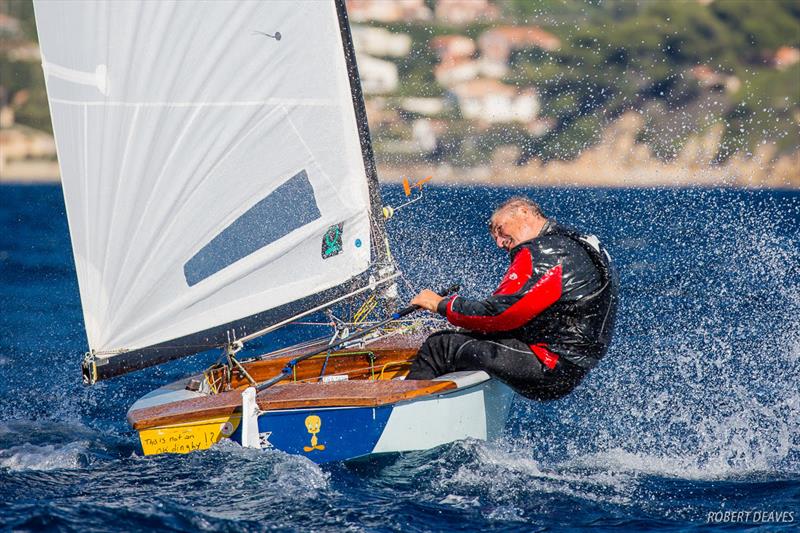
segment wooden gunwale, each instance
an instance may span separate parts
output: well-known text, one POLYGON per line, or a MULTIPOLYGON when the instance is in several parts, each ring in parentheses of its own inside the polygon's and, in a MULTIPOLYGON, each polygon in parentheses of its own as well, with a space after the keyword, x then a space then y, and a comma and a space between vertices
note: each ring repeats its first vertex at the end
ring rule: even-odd
MULTIPOLYGON (((450 381, 375 381, 359 380, 324 383, 291 383, 262 391, 257 397, 257 404, 261 410, 277 410, 313 407, 375 407, 455 389, 457 385, 450 381)), ((128 415, 128 421, 134 429, 139 430, 155 427, 197 421, 217 417, 231 416, 241 411, 241 391, 234 390, 219 394, 165 404, 131 411, 128 415)))

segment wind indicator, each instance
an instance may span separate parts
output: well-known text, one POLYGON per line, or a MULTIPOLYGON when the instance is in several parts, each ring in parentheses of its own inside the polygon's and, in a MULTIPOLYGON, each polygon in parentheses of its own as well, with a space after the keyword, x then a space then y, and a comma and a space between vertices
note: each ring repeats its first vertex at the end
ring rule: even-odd
POLYGON ((387 206, 383 207, 383 214, 385 219, 390 220, 396 211, 421 199, 423 195, 423 187, 432 179, 432 175, 411 184, 408 178, 403 178, 403 188, 406 198, 410 198, 412 195, 413 189, 417 189, 418 193, 414 198, 396 207, 387 206))

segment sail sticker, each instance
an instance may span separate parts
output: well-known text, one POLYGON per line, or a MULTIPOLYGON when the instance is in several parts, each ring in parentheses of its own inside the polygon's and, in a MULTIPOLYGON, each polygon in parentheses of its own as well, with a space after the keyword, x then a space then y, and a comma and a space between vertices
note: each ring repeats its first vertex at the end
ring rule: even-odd
POLYGON ((330 226, 323 237, 321 251, 323 260, 339 254, 342 250, 343 244, 342 244, 343 222, 335 225, 330 226))
POLYGON ((302 170, 277 188, 239 217, 224 229, 184 264, 184 276, 188 285, 192 286, 240 260, 296 230, 320 218, 321 214, 318 206, 306 171, 302 170))

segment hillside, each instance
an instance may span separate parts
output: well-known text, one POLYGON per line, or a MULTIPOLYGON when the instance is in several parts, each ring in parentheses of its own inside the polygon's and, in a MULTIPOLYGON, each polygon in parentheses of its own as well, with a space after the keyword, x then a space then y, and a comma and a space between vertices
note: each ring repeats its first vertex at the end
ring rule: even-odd
MULTIPOLYGON (((605 130, 623 115, 638 114, 633 144, 644 147, 658 164, 678 164, 693 138, 715 138, 707 164, 718 167, 758 159, 761 169, 795 160, 800 144, 800 3, 793 0, 698 0, 678 2, 523 0, 406 0, 390 3, 373 0, 348 1, 378 163, 396 173, 409 166, 470 168, 489 165, 508 174, 508 168, 537 168, 550 162, 577 160, 585 151, 602 142, 605 130)), ((49 132, 51 128, 41 68, 31 46, 37 39, 30 0, 0 0, 0 79, 0 103, 13 110, 16 123, 49 132)), ((797 182, 790 169, 785 185, 797 182)))

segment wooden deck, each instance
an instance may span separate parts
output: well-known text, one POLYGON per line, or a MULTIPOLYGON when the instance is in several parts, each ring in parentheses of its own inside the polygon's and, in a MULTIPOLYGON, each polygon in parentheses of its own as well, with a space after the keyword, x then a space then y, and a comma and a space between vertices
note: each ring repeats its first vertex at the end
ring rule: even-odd
MULTIPOLYGON (((358 380, 356 381, 339 381, 327 383, 290 383, 278 385, 260 392, 257 396, 257 404, 261 410, 274 410, 313 407, 379 406, 433 394, 456 388, 455 383, 448 381, 378 381, 358 380)), ((241 390, 234 390, 215 395, 169 403, 131 411, 128 416, 128 421, 134 429, 138 430, 167 425, 192 422, 214 417, 229 416, 239 411, 242 403, 241 390)))
MULTIPOLYGON (((257 402, 261 410, 275 410, 310 407, 379 406, 420 397, 456 388, 452 381, 393 381, 390 377, 405 373, 425 336, 398 336, 378 340, 363 348, 334 352, 327 360, 324 354, 305 360, 298 364, 292 377, 257 394, 257 402), (337 375, 349 377, 346 381, 318 382, 324 366, 326 376, 337 375)), ((132 427, 138 430, 167 425, 193 422, 215 417, 231 416, 241 410, 241 393, 250 383, 236 369, 229 384, 221 369, 214 371, 213 377, 224 387, 225 392, 138 409, 129 412, 128 420, 132 427)), ((248 373, 258 382, 262 382, 279 374, 288 361, 300 354, 307 353, 308 347, 296 349, 291 347, 242 363, 248 373)))

